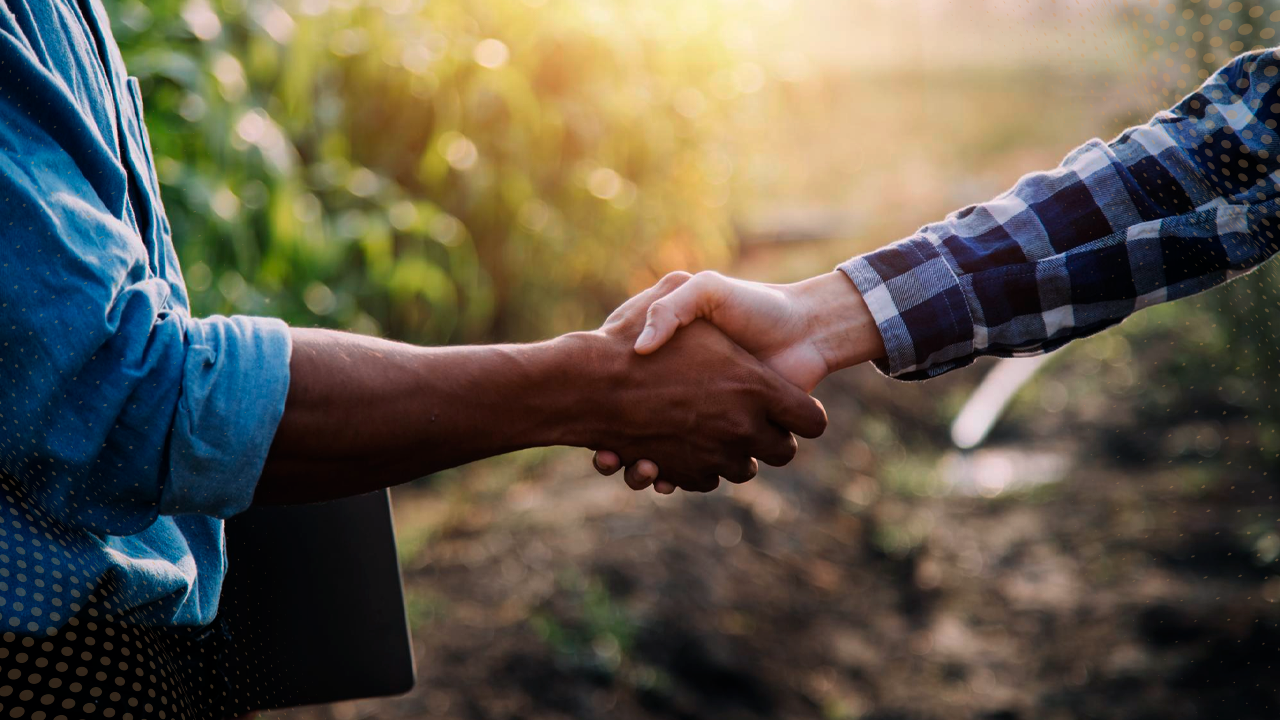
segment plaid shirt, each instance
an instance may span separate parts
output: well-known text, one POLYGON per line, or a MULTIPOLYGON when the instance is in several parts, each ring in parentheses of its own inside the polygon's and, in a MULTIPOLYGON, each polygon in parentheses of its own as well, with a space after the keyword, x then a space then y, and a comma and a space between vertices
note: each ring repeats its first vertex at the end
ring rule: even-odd
POLYGON ((883 337, 888 356, 876 365, 892 377, 908 380, 926 379, 972 363, 980 355, 1007 357, 1042 354, 1109 327, 1142 308, 1201 292, 1251 270, 1280 249, 1274 239, 1280 208, 1280 96, 1272 89, 1280 80, 1280 48, 1242 54, 1170 110, 1160 112, 1148 124, 1128 129, 1109 144, 1095 138, 1070 153, 1056 170, 1024 176, 1012 189, 987 203, 968 207, 898 242, 840 265, 862 293, 883 337))

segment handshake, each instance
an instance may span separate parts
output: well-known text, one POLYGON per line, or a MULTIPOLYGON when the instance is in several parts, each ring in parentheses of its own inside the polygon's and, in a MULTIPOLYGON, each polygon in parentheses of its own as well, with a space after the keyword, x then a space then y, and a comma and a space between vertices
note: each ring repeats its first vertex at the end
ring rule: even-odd
POLYGON ((798 450, 794 435, 813 439, 826 430, 826 411, 807 394, 829 372, 885 355, 884 345, 871 313, 848 275, 833 272, 792 285, 770 285, 729 279, 713 273, 674 273, 619 307, 597 331, 571 333, 542 343, 426 348, 329 330, 293 328, 288 395, 253 501, 262 504, 313 502, 366 492, 487 457, 526 448, 559 445, 597 450, 596 467, 607 475, 626 467, 625 480, 632 489, 711 491, 724 479, 740 484, 755 476, 760 461, 776 466, 788 463, 798 450))
POLYGON ((838 271, 787 286, 753 283, 706 272, 695 275, 674 272, 618 308, 592 337, 601 346, 589 355, 608 365, 617 364, 610 376, 615 384, 606 403, 609 418, 601 426, 614 429, 584 444, 596 451, 594 466, 606 476, 625 468, 625 483, 635 491, 651 487, 667 495, 678 488, 703 493, 717 488, 721 478, 739 484, 756 476, 759 462, 779 467, 791 461, 797 450, 796 437, 817 438, 828 424, 824 408, 808 394, 830 372, 883 356, 884 346, 871 314, 849 278, 838 271))

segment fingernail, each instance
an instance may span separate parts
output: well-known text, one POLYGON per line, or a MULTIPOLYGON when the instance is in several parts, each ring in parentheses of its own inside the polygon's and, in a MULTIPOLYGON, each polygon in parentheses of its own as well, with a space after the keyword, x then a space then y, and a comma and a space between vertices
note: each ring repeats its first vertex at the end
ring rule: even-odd
POLYGON ((638 349, 646 345, 649 340, 651 340, 655 333, 651 327, 646 327, 637 339, 634 347, 638 349))

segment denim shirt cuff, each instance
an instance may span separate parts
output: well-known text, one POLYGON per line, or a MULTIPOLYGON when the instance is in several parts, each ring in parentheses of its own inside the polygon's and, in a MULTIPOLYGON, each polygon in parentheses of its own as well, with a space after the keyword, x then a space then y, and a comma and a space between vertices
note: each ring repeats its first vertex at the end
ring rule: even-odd
POLYGON ((210 316, 202 319, 190 319, 187 331, 187 351, 180 396, 170 438, 168 476, 161 494, 160 513, 166 515, 199 514, 225 518, 249 508, 284 407, 289 381, 289 364, 292 348, 288 325, 275 318, 210 316))

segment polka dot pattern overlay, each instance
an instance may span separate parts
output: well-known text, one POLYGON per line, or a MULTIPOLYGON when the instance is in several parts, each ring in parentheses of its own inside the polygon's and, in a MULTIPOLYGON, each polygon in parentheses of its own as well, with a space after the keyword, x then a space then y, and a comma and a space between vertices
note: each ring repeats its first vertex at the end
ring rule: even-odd
POLYGON ((231 716, 230 689, 215 662, 222 641, 217 625, 206 629, 180 630, 130 625, 109 614, 110 602, 91 595, 86 608, 55 633, 41 637, 10 632, 0 635, 0 718, 31 718, 35 720, 69 720, 96 717, 130 720, 152 718, 163 720, 201 720, 231 716))
POLYGON ((181 628, 134 620, 117 603, 118 589, 109 574, 100 577, 77 564, 82 546, 91 540, 85 533, 64 526, 26 499, 15 483, 0 481, 0 508, 9 510, 0 526, 0 718, 51 720, 100 717, 125 719, 196 720, 232 717, 250 708, 237 708, 222 660, 232 640, 219 619, 205 628, 181 628))

